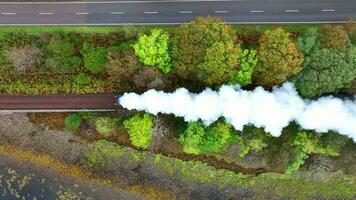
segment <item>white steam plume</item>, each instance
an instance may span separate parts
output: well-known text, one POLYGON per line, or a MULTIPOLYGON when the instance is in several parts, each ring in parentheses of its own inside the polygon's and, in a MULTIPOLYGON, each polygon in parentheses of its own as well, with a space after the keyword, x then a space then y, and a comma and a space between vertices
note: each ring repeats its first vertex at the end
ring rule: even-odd
POLYGON ((252 91, 247 91, 243 90, 238 86, 222 86, 219 91, 213 91, 209 88, 198 94, 190 93, 186 88, 181 88, 172 93, 165 93, 161 91, 149 90, 141 95, 133 93, 126 93, 118 100, 121 105, 129 110, 134 109, 151 113, 155 115, 159 113, 170 114, 177 116, 182 117, 187 121, 195 121, 201 119, 207 126, 223 116, 236 130, 242 130, 244 125, 252 124, 257 127, 261 127, 274 136, 279 136, 283 128, 287 126, 290 122, 295 121, 304 129, 314 129, 319 132, 326 132, 329 130, 333 130, 339 133, 350 137, 356 142, 356 101, 338 99, 331 96, 319 98, 318 100, 303 100, 298 94, 292 83, 286 83, 279 87, 273 88, 272 92, 266 91, 262 87, 258 87, 252 91))

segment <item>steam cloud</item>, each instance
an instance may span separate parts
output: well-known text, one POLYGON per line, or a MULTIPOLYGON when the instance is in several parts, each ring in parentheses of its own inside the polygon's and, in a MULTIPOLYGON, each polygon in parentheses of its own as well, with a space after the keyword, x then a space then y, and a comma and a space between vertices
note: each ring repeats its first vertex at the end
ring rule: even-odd
POLYGON ((135 109, 141 111, 145 111, 155 115, 159 113, 170 114, 184 118, 188 122, 201 119, 207 126, 223 116, 236 130, 242 130, 244 125, 252 124, 257 127, 263 128, 274 136, 279 136, 283 128, 287 126, 290 122, 295 121, 304 129, 314 129, 319 132, 326 132, 329 130, 333 130, 339 133, 350 137, 356 142, 356 100, 344 100, 330 96, 326 97, 322 97, 316 100, 303 100, 298 94, 293 84, 287 82, 280 87, 273 88, 272 92, 266 91, 262 87, 258 87, 252 91, 247 91, 243 90, 238 86, 222 86, 219 91, 214 91, 208 88, 198 94, 190 93, 186 88, 181 88, 172 93, 165 93, 161 91, 149 90, 141 95, 133 93, 126 93, 117 100, 122 106, 130 110, 135 109))

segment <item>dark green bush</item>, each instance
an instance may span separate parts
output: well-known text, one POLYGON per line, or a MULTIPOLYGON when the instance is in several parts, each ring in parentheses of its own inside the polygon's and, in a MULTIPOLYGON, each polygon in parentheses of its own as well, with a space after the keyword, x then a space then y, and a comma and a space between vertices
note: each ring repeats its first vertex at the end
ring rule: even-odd
POLYGON ((66 129, 72 132, 76 132, 78 130, 81 123, 81 119, 80 115, 76 114, 71 114, 66 117, 64 122, 65 128, 66 129))
POLYGON ((70 72, 77 71, 81 64, 81 60, 80 58, 76 56, 75 45, 72 43, 68 41, 65 40, 51 39, 46 48, 47 55, 46 56, 45 62, 45 66, 56 72, 70 72))
POLYGON ((84 74, 85 73, 80 73, 80 74, 76 76, 75 80, 77 84, 82 85, 88 85, 90 84, 92 79, 91 78, 91 77, 84 74))
POLYGON ((93 73, 99 73, 105 71, 106 67, 107 59, 107 50, 106 48, 98 47, 94 47, 90 44, 88 43, 84 43, 83 48, 81 52, 84 59, 84 67, 88 70, 93 73))

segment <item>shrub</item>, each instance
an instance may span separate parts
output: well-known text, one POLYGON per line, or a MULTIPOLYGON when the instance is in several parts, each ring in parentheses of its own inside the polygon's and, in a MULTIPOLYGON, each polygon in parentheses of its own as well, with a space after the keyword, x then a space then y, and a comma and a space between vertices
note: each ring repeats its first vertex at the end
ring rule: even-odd
POLYGON ((72 114, 68 115, 65 119, 64 123, 65 125, 65 129, 66 129, 72 132, 76 132, 78 129, 81 123, 81 119, 80 115, 76 114, 72 114))
POLYGON ((318 37, 318 28, 314 27, 313 27, 306 29, 306 30, 302 36, 298 37, 297 42, 298 47, 305 55, 310 54, 310 53, 315 45, 316 45, 318 37))
POLYGON ((134 76, 133 81, 136 86, 137 87, 145 89, 153 89, 162 90, 167 87, 170 83, 171 82, 164 77, 163 76, 162 72, 156 68, 141 68, 134 76))
MULTIPOLYGON (((356 67, 352 63, 348 63, 344 53, 342 53, 336 50, 323 48, 324 49, 318 49, 312 52, 312 54, 306 59, 305 66, 302 72, 292 79, 302 96, 309 98, 322 95, 322 94, 335 92, 342 88, 350 87, 353 79, 354 80, 356 76, 356 67)), ((349 62, 353 60, 350 56, 354 53, 356 49, 352 48, 350 50, 349 62)))
POLYGON ((42 61, 42 53, 40 49, 33 45, 25 45, 27 46, 18 47, 14 47, 7 51, 7 55, 6 56, 8 61, 10 61, 17 71, 24 73, 24 72, 28 71, 34 67, 40 65, 42 61))
POLYGON ((89 147, 85 153, 84 156, 82 163, 85 167, 91 169, 100 170, 104 169, 108 167, 112 167, 118 159, 119 159, 123 152, 123 151, 124 150, 114 143, 106 141, 107 140, 99 140, 89 145, 89 147))
POLYGON ((137 72, 140 68, 140 66, 136 57, 133 51, 129 50, 130 51, 125 51, 120 53, 115 51, 113 51, 109 52, 108 57, 107 72, 111 79, 121 81, 128 81, 133 79, 133 77, 137 72))
POLYGON ((299 51, 296 44, 290 37, 290 33, 286 32, 281 28, 278 28, 274 30, 269 30, 264 33, 259 40, 260 46, 257 51, 258 57, 260 62, 255 69, 254 74, 254 78, 257 84, 265 86, 273 86, 279 84, 283 82, 289 77, 298 73, 302 70, 303 56, 302 52, 299 51))
POLYGON ((134 45, 134 49, 136 54, 145 65, 157 66, 162 72, 167 73, 171 71, 171 62, 170 64, 171 59, 169 53, 169 38, 168 33, 160 29, 152 29, 150 37, 145 34, 139 36, 138 42, 134 45))
POLYGON ((218 122, 213 125, 209 127, 205 127, 202 122, 198 121, 189 123, 188 127, 184 134, 180 136, 180 140, 183 145, 183 151, 187 153, 193 154, 212 153, 218 153, 226 149, 229 144, 234 137, 232 135, 232 129, 231 125, 225 122, 218 122))
POLYGON ((343 27, 344 26, 338 25, 326 25, 322 27, 321 32, 321 43, 323 47, 335 49, 342 52, 346 52, 347 49, 350 43, 350 40, 347 33, 343 27))
POLYGON ((78 69, 81 64, 81 60, 79 57, 75 56, 76 53, 74 44, 68 41, 65 40, 51 39, 46 48, 47 52, 46 58, 45 61, 45 66, 46 66, 56 71, 62 72, 66 72, 75 71, 78 69))
POLYGON ((81 52, 84 59, 84 67, 88 70, 93 73, 99 73, 105 71, 106 67, 107 59, 107 50, 108 49, 99 47, 95 48, 90 44, 88 43, 84 43, 83 46, 83 48, 81 52))
POLYGON ((96 128, 97 131, 102 135, 106 137, 107 137, 114 133, 115 129, 116 131, 118 127, 118 118, 102 117, 98 117, 95 122, 96 128))
POLYGON ((321 135, 317 133, 312 134, 308 132, 304 131, 300 132, 298 132, 294 138, 291 145, 295 147, 295 158, 289 162, 288 167, 287 165, 286 173, 290 173, 296 171, 303 165, 305 160, 309 157, 310 154, 322 154, 332 156, 337 156, 339 152, 339 147, 341 143, 332 147, 323 140, 321 135))
POLYGON ((244 86, 250 84, 251 84, 251 80, 252 74, 256 65, 258 61, 256 53, 256 51, 254 50, 245 49, 241 51, 240 56, 240 69, 233 78, 230 82, 232 84, 241 84, 239 85, 244 86))
POLYGON ((131 118, 124 121, 124 125, 127 130, 130 137, 131 142, 134 146, 146 149, 149 147, 152 137, 153 119, 151 115, 147 114, 137 114, 132 117, 131 118))
POLYGON ((238 70, 240 50, 240 45, 236 43, 236 38, 235 33, 232 27, 226 24, 219 18, 209 17, 205 18, 200 17, 187 24, 183 24, 178 27, 175 32, 172 41, 172 62, 177 74, 183 78, 209 85, 220 84, 231 80, 238 70))
POLYGON ((77 84, 82 85, 89 85, 91 82, 91 77, 88 76, 83 73, 80 73, 80 74, 76 76, 75 81, 77 84))

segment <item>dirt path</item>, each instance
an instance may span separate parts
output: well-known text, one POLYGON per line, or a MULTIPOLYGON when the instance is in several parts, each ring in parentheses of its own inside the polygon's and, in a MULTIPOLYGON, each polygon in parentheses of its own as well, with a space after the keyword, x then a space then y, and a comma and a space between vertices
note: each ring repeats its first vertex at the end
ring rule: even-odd
POLYGON ((66 109, 89 109, 87 110, 96 109, 115 109, 119 107, 115 105, 115 99, 116 99, 114 94, 94 94, 76 95, 45 95, 31 96, 23 95, 19 96, 13 95, 0 95, 0 110, 32 110, 42 109, 46 110, 53 109, 57 109, 61 110, 66 109))

